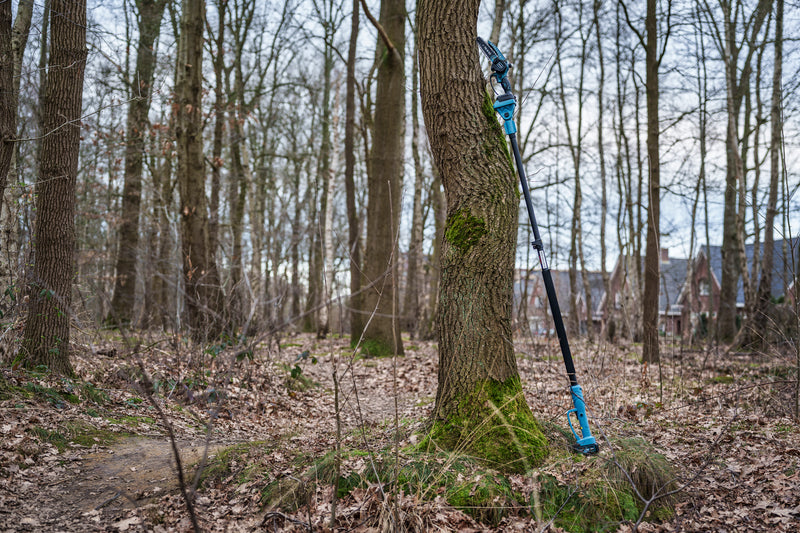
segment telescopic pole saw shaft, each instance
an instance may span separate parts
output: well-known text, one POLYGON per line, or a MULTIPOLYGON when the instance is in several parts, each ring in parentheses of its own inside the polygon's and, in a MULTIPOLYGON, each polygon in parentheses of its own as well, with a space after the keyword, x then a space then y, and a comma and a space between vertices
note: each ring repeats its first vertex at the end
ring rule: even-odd
POLYGON ((531 244, 537 252, 542 272, 543 280, 570 385, 573 408, 567 412, 568 423, 576 439, 575 450, 584 454, 598 453, 599 449, 588 424, 585 401, 582 389, 578 383, 575 368, 555 290, 553 279, 545 254, 531 199, 530 192, 516 136, 517 129, 513 118, 516 105, 516 98, 513 94, 507 75, 511 66, 503 55, 493 43, 478 38, 477 41, 480 48, 492 63, 492 76, 503 88, 504 94, 498 96, 493 105, 496 112, 500 114, 504 121, 504 130, 509 138, 534 238, 531 244), (578 434, 572 424, 571 413, 576 415, 579 423, 581 435, 578 434))
POLYGON ((516 133, 511 133, 509 137, 519 177, 528 214, 534 237, 531 245, 537 252, 542 272, 543 279, 554 322, 557 336, 571 387, 578 385, 575 369, 561 311, 557 298, 552 274, 546 259, 540 234, 533 207, 526 175, 522 162, 516 138, 516 133))

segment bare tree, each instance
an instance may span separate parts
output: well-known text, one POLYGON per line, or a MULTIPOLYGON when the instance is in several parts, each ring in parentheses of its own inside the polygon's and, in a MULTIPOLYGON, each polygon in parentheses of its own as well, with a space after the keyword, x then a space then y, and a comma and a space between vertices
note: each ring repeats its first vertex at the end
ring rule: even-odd
POLYGON ((179 52, 180 61, 176 89, 176 132, 178 159, 178 185, 180 197, 180 207, 183 267, 186 306, 191 335, 200 340, 216 337, 220 333, 222 325, 219 316, 223 302, 215 258, 209 247, 208 232, 208 211, 205 192, 205 173, 202 136, 202 68, 205 0, 183 0, 179 52))
POLYGON ((355 149, 355 120, 356 108, 355 104, 356 88, 355 72, 356 64, 357 45, 359 29, 359 0, 353 0, 346 80, 344 150, 345 163, 344 178, 348 224, 348 246, 350 281, 350 326, 351 336, 359 337, 363 330, 364 317, 361 313, 361 252, 360 223, 356 201, 356 191, 354 175, 356 158, 355 149))
POLYGON ((658 335, 661 251, 660 244, 660 164, 659 141, 660 130, 659 121, 659 67, 667 46, 670 30, 671 3, 669 3, 664 28, 663 45, 659 46, 659 30, 657 6, 657 0, 647 0, 645 20, 645 36, 641 34, 631 22, 626 8, 625 14, 630 28, 637 36, 646 53, 645 65, 646 75, 648 185, 647 231, 644 282, 644 292, 642 300, 643 361, 647 363, 657 362, 659 358, 659 339, 658 335))
POLYGON ((399 230, 401 189, 403 174, 405 99, 404 53, 406 12, 404 0, 382 0, 376 57, 379 64, 378 69, 373 131, 373 144, 369 154, 367 224, 367 238, 363 286, 370 285, 363 298, 363 311, 370 312, 375 310, 375 314, 364 333, 364 348, 372 354, 403 354, 403 348, 399 318, 398 271, 398 254, 397 235, 399 230))
POLYGON ((86 40, 86 0, 53 0, 50 23, 52 40, 48 69, 48 81, 44 98, 42 154, 39 177, 36 188, 36 206, 37 212, 33 269, 28 282, 29 311, 22 338, 22 353, 24 364, 28 366, 47 365, 51 371, 68 374, 72 372, 69 356, 69 348, 75 237, 75 187, 78 170, 78 158, 80 142, 80 129, 78 124, 81 114, 84 73, 87 55, 86 40))
POLYGON ((784 0, 775 0, 775 27, 774 50, 774 64, 770 113, 771 132, 770 141, 770 177, 768 197, 764 226, 764 241, 761 271, 754 315, 754 330, 764 335, 767 329, 767 315, 772 289, 775 219, 777 212, 777 205, 779 182, 781 171, 781 155, 783 123, 782 108, 783 30, 784 0))
POLYGON ((32 18, 33 0, 20 0, 17 9, 17 16, 11 25, 11 2, 4 2, 0 9, 0 251, 0 286, 5 296, 8 290, 12 290, 14 272, 18 261, 18 224, 17 213, 13 206, 19 194, 7 186, 10 181, 13 185, 17 182, 19 145, 15 141, 17 134, 17 114, 20 90, 22 60, 27 44, 32 18))
POLYGON ((722 21, 715 20, 711 6, 704 0, 704 13, 715 44, 725 67, 727 125, 726 130, 726 179, 724 193, 722 259, 722 273, 719 308, 717 323, 717 338, 722 341, 732 341, 736 332, 736 303, 740 274, 741 254, 743 250, 743 226, 738 219, 737 193, 744 184, 744 168, 740 150, 739 125, 741 106, 745 93, 749 91, 752 59, 757 47, 756 40, 770 10, 771 0, 760 0, 749 16, 745 16, 744 7, 740 1, 719 0, 722 21), (737 30, 736 24, 741 14, 743 27, 737 30), (744 35, 742 42, 737 42, 737 35, 744 35))
POLYGON ((106 320, 109 324, 122 325, 131 323, 133 316, 137 275, 136 268, 139 244, 139 225, 145 140, 149 127, 148 115, 151 104, 151 94, 156 64, 156 50, 155 43, 158 38, 162 19, 167 0, 137 0, 134 4, 137 9, 139 39, 137 49, 135 70, 127 81, 130 98, 126 127, 125 165, 122 199, 122 217, 119 232, 119 245, 117 253, 115 283, 110 312, 106 320))

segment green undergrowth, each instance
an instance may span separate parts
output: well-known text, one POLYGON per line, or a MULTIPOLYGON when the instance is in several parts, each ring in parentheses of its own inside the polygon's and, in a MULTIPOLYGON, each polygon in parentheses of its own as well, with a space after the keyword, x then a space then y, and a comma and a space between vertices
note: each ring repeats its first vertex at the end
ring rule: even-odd
MULTIPOLYGON (((291 474, 273 476, 267 467, 252 463, 253 456, 240 446, 231 450, 240 466, 236 474, 238 483, 253 481, 253 471, 264 484, 261 490, 261 505, 269 509, 294 512, 307 503, 320 486, 337 486, 337 498, 346 498, 356 488, 379 487, 385 494, 401 492, 420 501, 431 501, 439 498, 488 526, 496 526, 505 516, 533 516, 541 523, 553 522, 555 526, 571 532, 612 531, 625 521, 636 521, 645 510, 645 502, 658 492, 662 494, 674 488, 673 476, 669 463, 643 439, 627 438, 612 440, 612 449, 605 445, 600 455, 587 457, 569 452, 570 434, 552 424, 543 424, 543 429, 551 441, 551 453, 546 462, 521 474, 509 474, 490 467, 483 461, 468 454, 439 450, 427 452, 421 444, 400 448, 397 461, 393 448, 389 445, 369 451, 352 447, 343 449, 340 455, 341 467, 337 476, 336 454, 330 452, 322 457, 303 455, 295 459, 291 474)), ((675 496, 653 500, 646 510, 645 519, 650 522, 662 521, 672 516, 675 496)), ((230 480, 236 469, 225 469, 230 480)), ((220 455, 228 462, 230 455, 220 455)))
POLYGON ((104 405, 110 401, 108 395, 101 389, 91 383, 69 378, 52 376, 43 370, 42 372, 21 370, 15 372, 11 378, 0 373, 0 401, 15 400, 19 402, 34 401, 40 403, 46 403, 59 409, 64 408, 71 404, 75 405, 85 402, 97 405, 104 405))
POLYGON ((358 345, 358 339, 354 339, 351 344, 351 348, 360 347, 360 356, 373 358, 390 357, 396 354, 392 344, 380 339, 363 339, 358 345))
POLYGON ((280 369, 287 373, 285 384, 286 388, 292 391, 303 392, 319 386, 319 383, 303 373, 302 365, 298 364, 291 365, 284 363, 277 363, 280 369))
POLYGON ((250 442, 239 443, 217 451, 209 460, 201 474, 200 481, 203 486, 208 486, 218 483, 234 483, 239 485, 258 480, 267 480, 270 470, 266 463, 265 457, 275 449, 276 445, 265 441, 254 441, 250 442))
POLYGON ((109 429, 98 428, 89 423, 78 421, 61 422, 56 429, 49 429, 37 426, 32 427, 27 431, 41 442, 51 444, 57 448, 60 453, 72 445, 78 445, 86 447, 90 447, 96 444, 106 446, 114 443, 125 437, 131 437, 131 433, 123 432, 116 432, 109 429))

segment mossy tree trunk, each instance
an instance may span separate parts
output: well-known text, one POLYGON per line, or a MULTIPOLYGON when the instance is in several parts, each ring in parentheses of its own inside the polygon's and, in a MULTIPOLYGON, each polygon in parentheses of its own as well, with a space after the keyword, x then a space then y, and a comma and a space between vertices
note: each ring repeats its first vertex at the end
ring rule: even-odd
POLYGON ((442 246, 438 320, 440 361, 432 437, 445 447, 465 450, 503 469, 524 470, 545 457, 548 446, 523 396, 511 338, 512 290, 519 200, 514 169, 482 75, 475 40, 479 0, 420 0, 417 12, 422 108, 434 158, 444 186, 447 205, 447 218, 442 246))

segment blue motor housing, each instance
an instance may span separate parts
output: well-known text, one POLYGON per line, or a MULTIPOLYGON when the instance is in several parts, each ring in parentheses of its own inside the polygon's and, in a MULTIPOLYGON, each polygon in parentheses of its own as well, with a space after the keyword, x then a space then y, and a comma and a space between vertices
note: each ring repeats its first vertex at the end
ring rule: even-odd
POLYGON ((493 106, 496 111, 504 119, 504 130, 507 135, 515 134, 517 131, 516 125, 513 119, 516 103, 516 98, 510 94, 505 94, 498 96, 493 106))

